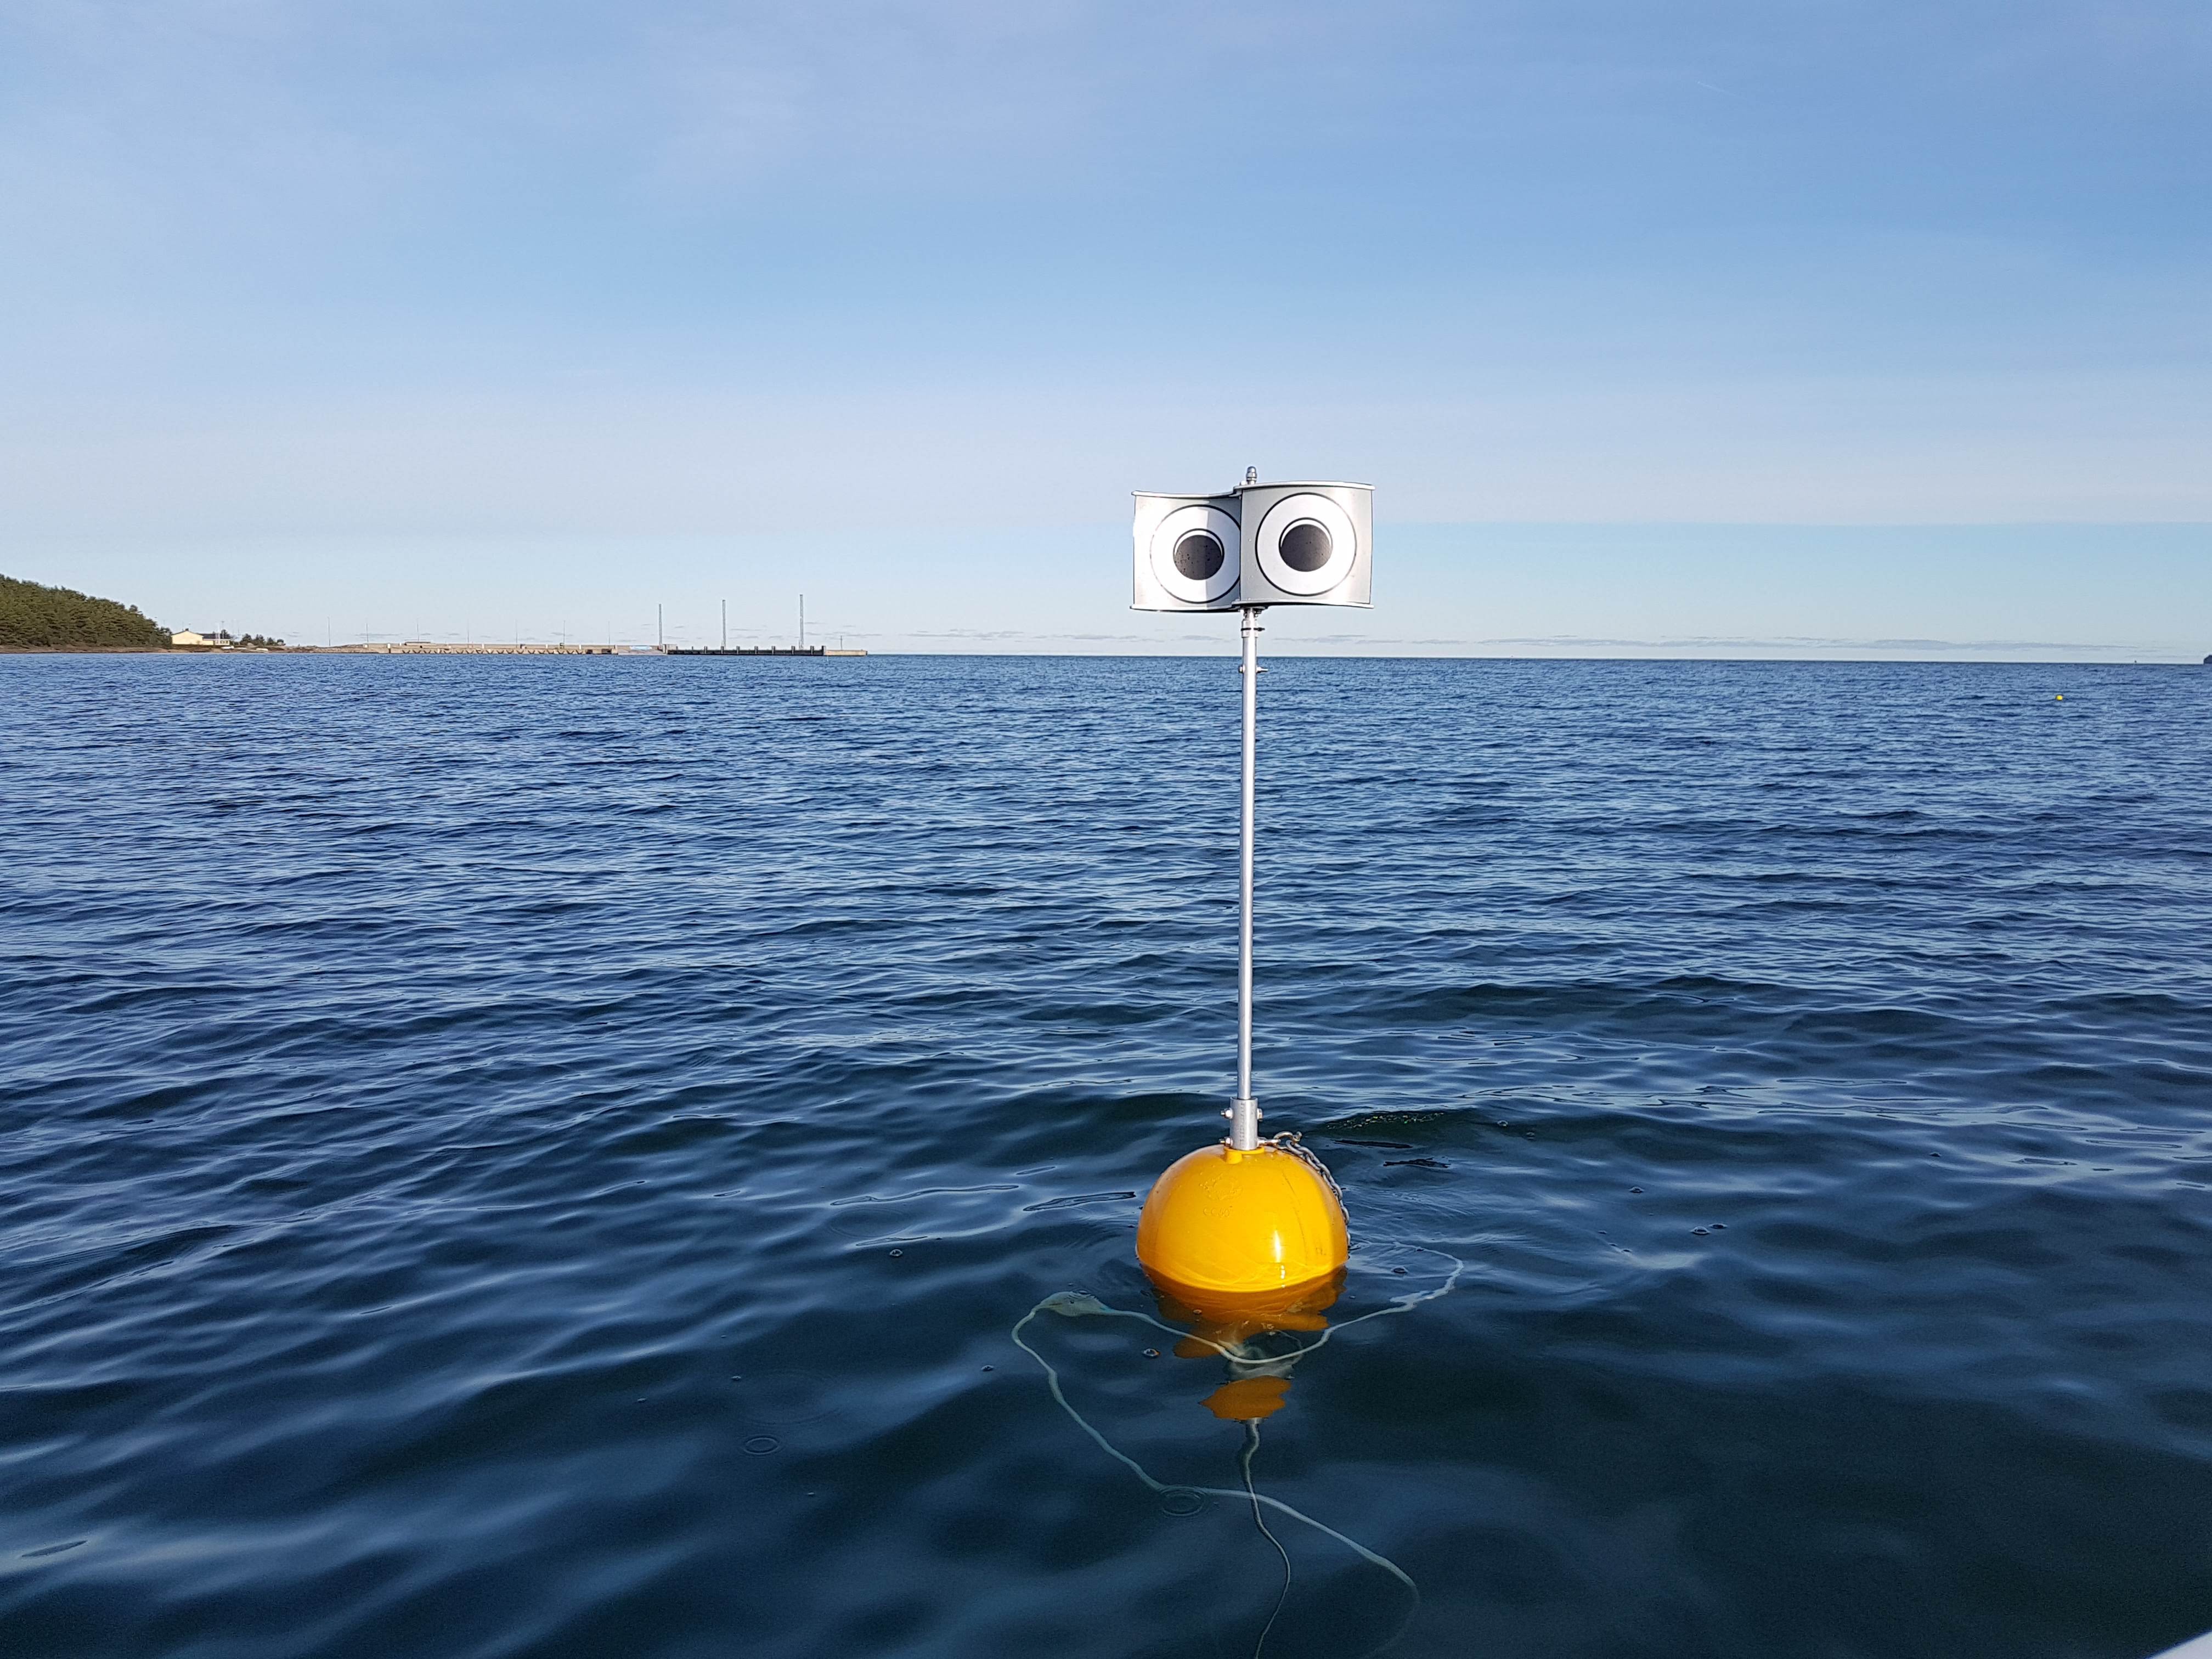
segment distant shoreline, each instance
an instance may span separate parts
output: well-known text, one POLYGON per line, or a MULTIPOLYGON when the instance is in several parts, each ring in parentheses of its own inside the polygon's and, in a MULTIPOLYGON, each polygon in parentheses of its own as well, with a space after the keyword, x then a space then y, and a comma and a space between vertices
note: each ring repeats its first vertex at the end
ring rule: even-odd
POLYGON ((79 645, 42 647, 0 646, 0 654, 167 654, 195 657, 217 657, 255 654, 441 655, 549 655, 645 657, 659 654, 650 650, 627 647, 543 646, 502 646, 477 647, 415 644, 333 647, 293 646, 258 647, 174 646, 108 646, 79 645))
MULTIPOLYGON (((0 654, 170 654, 188 656, 225 655, 223 648, 161 646, 113 646, 72 645, 47 647, 0 646, 0 654)), ((247 647, 241 651, 232 651, 229 654, 278 654, 267 647, 247 647)))
POLYGON ((650 647, 556 644, 461 644, 411 641, 404 643, 313 647, 310 646, 0 646, 0 654, 166 654, 205 657, 260 654, 597 657, 635 659, 670 656, 735 657, 860 658, 871 654, 861 648, 775 647, 657 650, 650 647))
MULTIPOLYGON (((1598 664, 1727 664, 1749 665, 1825 665, 2079 668, 2212 667, 2212 656, 2200 662, 2187 657, 2127 659, 2106 658, 1674 656, 1465 655, 1316 653, 1286 650, 1277 654, 1285 660, 1598 664)), ((101 646, 0 647, 0 655, 169 655, 211 658, 250 655, 352 655, 585 656, 640 661, 674 656, 797 656, 797 653, 753 651, 662 652, 635 647, 477 647, 415 644, 333 647, 295 646, 235 647, 101 646)), ((854 658, 884 655, 921 659, 991 659, 1085 661, 1200 660, 1233 653, 1233 646, 1221 652, 1190 651, 1114 653, 903 651, 898 652, 828 649, 822 656, 854 658)))

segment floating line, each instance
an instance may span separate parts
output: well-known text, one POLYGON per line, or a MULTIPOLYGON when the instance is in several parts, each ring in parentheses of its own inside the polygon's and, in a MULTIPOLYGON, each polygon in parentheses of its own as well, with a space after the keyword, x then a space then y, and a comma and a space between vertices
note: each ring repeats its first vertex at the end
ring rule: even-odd
POLYGON ((1116 1309, 1083 1291, 1059 1291, 1041 1300, 1012 1328, 1011 1340, 1040 1364, 1054 1401, 1101 1449, 1134 1474, 1147 1488, 1163 1496, 1179 1491, 1250 1502, 1258 1528, 1283 1557, 1285 1582, 1259 1639, 1261 1648, 1288 1599, 1291 1565, 1287 1551, 1265 1523, 1263 1508, 1273 1509, 1331 1538, 1398 1581, 1411 1595, 1412 1601, 1396 1628, 1384 1642, 1365 1651, 1370 1656, 1395 1643, 1421 1605, 1419 1586, 1408 1574, 1386 1557, 1276 1498, 1256 1492, 1250 1467, 1259 1440, 1257 1421, 1248 1423, 1248 1436, 1240 1462, 1245 1481, 1242 1489, 1170 1486, 1153 1478, 1138 1462, 1115 1447, 1068 1401, 1057 1370, 1039 1351, 1023 1340, 1023 1331, 1042 1312, 1069 1318, 1099 1316, 1134 1320, 1181 1339, 1194 1340, 1215 1350, 1232 1364, 1285 1364, 1324 1346, 1337 1331, 1370 1319, 1410 1311, 1413 1307, 1450 1292, 1463 1273, 1465 1263, 1449 1257, 1451 1271, 1441 1285, 1392 1298, 1389 1305, 1328 1328, 1318 1339, 1285 1353, 1256 1355, 1175 1327, 1139 1310, 1116 1309))
POLYGON ((1246 1443, 1240 1461, 1246 1490, 1252 1500, 1255 1525, 1282 1558, 1283 1582, 1275 1603, 1256 1641, 1253 1659, 1261 1659, 1266 1641, 1284 1608, 1291 1586, 1292 1567, 1286 1548, 1267 1526, 1254 1482, 1252 1463, 1260 1443, 1260 1419, 1255 1419, 1246 1421, 1246 1443))

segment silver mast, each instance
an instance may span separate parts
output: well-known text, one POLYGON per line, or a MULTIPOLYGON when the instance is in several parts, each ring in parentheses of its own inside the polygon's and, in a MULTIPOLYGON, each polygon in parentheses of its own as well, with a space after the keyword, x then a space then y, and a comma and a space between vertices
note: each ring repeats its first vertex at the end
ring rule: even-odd
POLYGON ((1251 1054, 1252 1041, 1254 880, 1255 826, 1256 713, 1257 647, 1261 606, 1242 606, 1243 735, 1241 795, 1241 903, 1238 981, 1238 1091, 1227 1114, 1231 1123, 1230 1145, 1237 1150, 1248 1152, 1257 1148, 1260 1111, 1253 1094, 1251 1054))

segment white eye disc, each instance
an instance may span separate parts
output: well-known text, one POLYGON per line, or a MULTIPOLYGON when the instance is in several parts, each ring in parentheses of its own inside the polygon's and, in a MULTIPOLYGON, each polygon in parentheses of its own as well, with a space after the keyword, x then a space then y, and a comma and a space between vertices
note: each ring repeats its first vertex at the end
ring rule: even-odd
POLYGON ((1297 493, 1280 498, 1265 513, 1255 539, 1258 562, 1263 575, 1279 590, 1303 597, 1316 597, 1337 586, 1351 574, 1358 550, 1355 529, 1350 514, 1334 499, 1315 493, 1297 493))
POLYGON ((1236 586, 1239 574, 1240 529, 1236 520, 1216 507, 1194 503, 1175 509, 1160 520, 1151 536, 1150 554, 1152 573, 1168 594, 1187 604, 1208 604, 1218 599, 1236 586))

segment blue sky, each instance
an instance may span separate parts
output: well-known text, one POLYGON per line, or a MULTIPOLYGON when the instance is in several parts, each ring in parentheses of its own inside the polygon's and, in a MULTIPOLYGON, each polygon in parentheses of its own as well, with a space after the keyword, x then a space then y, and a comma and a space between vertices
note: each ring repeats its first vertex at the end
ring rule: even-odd
POLYGON ((651 636, 657 603, 681 635, 775 636, 803 588, 817 623, 878 649, 1219 649, 1229 628, 1127 611, 1127 491, 1216 486, 1242 473, 1368 477, 1378 486, 1377 610, 1282 618, 1276 643, 1337 651, 2197 656, 2212 648, 2211 11, 2197 1, 1978 3, 1075 4, 671 5, 20 0, 0 20, 0 569, 133 599, 168 623, 329 635, 651 636))

